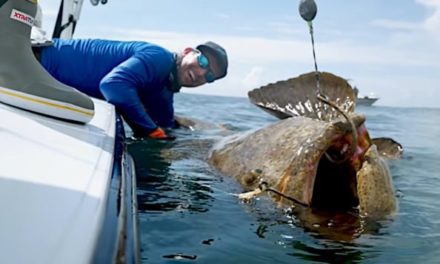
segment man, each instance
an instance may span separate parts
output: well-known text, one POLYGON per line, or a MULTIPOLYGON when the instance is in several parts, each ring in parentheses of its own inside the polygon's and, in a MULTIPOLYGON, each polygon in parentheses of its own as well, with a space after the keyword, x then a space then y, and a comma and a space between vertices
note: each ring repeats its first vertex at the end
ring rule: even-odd
POLYGON ((37 48, 33 51, 45 69, 58 80, 79 90, 93 97, 104 99, 113 104, 133 130, 135 136, 163 139, 170 139, 162 128, 173 128, 175 124, 173 102, 174 93, 179 92, 181 87, 196 87, 216 80, 225 77, 227 73, 228 61, 226 51, 216 43, 210 41, 193 48, 187 48, 179 53, 173 53, 159 46, 144 42, 128 42, 92 39, 79 39, 70 40, 54 39, 51 46, 37 48))

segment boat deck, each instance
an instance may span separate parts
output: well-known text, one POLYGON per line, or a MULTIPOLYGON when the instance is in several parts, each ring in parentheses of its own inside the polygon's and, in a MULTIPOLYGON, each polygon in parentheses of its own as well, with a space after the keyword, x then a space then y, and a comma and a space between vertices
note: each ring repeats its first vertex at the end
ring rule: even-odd
POLYGON ((115 144, 115 114, 114 107, 107 103, 99 100, 94 100, 96 113, 91 122, 85 125, 71 123, 36 114, 5 105, 0 104, 0 143, 2 147, 0 151, 0 204, 2 218, 0 230, 1 248, 0 255, 3 262, 8 263, 88 263, 93 257, 104 216, 113 165, 113 155, 115 144))

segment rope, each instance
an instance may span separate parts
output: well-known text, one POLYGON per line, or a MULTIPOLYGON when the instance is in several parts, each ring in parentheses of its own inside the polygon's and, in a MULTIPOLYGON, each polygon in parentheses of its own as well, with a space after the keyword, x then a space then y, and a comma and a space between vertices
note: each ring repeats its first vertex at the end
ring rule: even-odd
POLYGON ((284 194, 275 189, 268 187, 268 183, 264 181, 263 181, 259 184, 258 188, 263 192, 272 192, 278 195, 295 203, 305 207, 308 207, 308 205, 296 199, 295 198, 284 194))
POLYGON ((350 155, 346 155, 344 159, 339 161, 335 160, 327 153, 325 153, 326 157, 333 163, 340 163, 344 162, 355 152, 358 141, 358 137, 356 127, 354 123, 350 117, 337 105, 329 100, 328 100, 327 96, 323 95, 320 85, 320 74, 318 70, 316 55, 315 49, 313 29, 313 25, 312 21, 307 21, 310 32, 311 38, 313 55, 315 71, 317 93, 316 95, 317 99, 333 108, 338 112, 343 115, 344 118, 349 122, 352 129, 352 133, 353 141, 351 145, 351 150, 350 155))
POLYGON ((313 26, 312 21, 309 21, 307 22, 309 27, 311 39, 312 45, 312 49, 314 62, 315 72, 315 76, 317 83, 317 88, 320 93, 320 75, 318 69, 317 61, 316 57, 315 46, 313 30, 313 26))
POLYGON ((323 95, 318 93, 317 95, 317 99, 327 104, 332 107, 341 114, 343 115, 343 116, 349 123, 351 127, 352 131, 352 135, 353 141, 351 145, 351 150, 350 155, 346 155, 344 159, 337 161, 330 157, 330 155, 326 152, 325 154, 328 159, 333 163, 339 164, 340 163, 345 162, 353 153, 354 155, 358 142, 358 136, 357 132, 356 127, 352 119, 337 105, 329 100, 324 96, 323 95))
MULTIPOLYGON (((238 196, 240 200, 248 201, 264 192, 272 192, 280 196, 297 204, 306 207, 308 207, 308 205, 296 199, 295 198, 284 194, 275 189, 269 187, 269 184, 265 181, 261 180, 258 186, 255 190, 248 192, 239 194, 238 196)), ((255 170, 255 173, 261 174, 263 172, 259 169, 255 170)))

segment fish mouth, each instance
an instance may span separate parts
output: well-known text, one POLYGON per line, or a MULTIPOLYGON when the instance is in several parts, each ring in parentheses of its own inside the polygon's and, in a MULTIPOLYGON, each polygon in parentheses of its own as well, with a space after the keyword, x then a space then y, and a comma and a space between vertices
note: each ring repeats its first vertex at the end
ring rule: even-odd
POLYGON ((354 152, 349 151, 351 144, 353 144, 351 135, 350 133, 340 136, 333 140, 330 145, 321 156, 317 164, 316 171, 313 177, 313 184, 310 185, 308 201, 310 201, 310 206, 316 208, 345 211, 350 210, 359 206, 359 199, 357 189, 357 172, 361 167, 365 153, 371 145, 371 141, 364 125, 363 124, 357 128, 358 138, 354 152))

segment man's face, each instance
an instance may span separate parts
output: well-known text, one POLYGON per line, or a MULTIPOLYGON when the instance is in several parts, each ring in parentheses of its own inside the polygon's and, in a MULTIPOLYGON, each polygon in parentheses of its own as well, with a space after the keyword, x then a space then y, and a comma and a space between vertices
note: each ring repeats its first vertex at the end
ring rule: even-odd
POLYGON ((178 69, 178 80, 180 85, 186 87, 196 87, 204 84, 208 82, 212 82, 219 74, 219 70, 215 60, 213 56, 207 52, 201 53, 200 51, 189 48, 184 50, 182 60, 179 68, 178 69))

